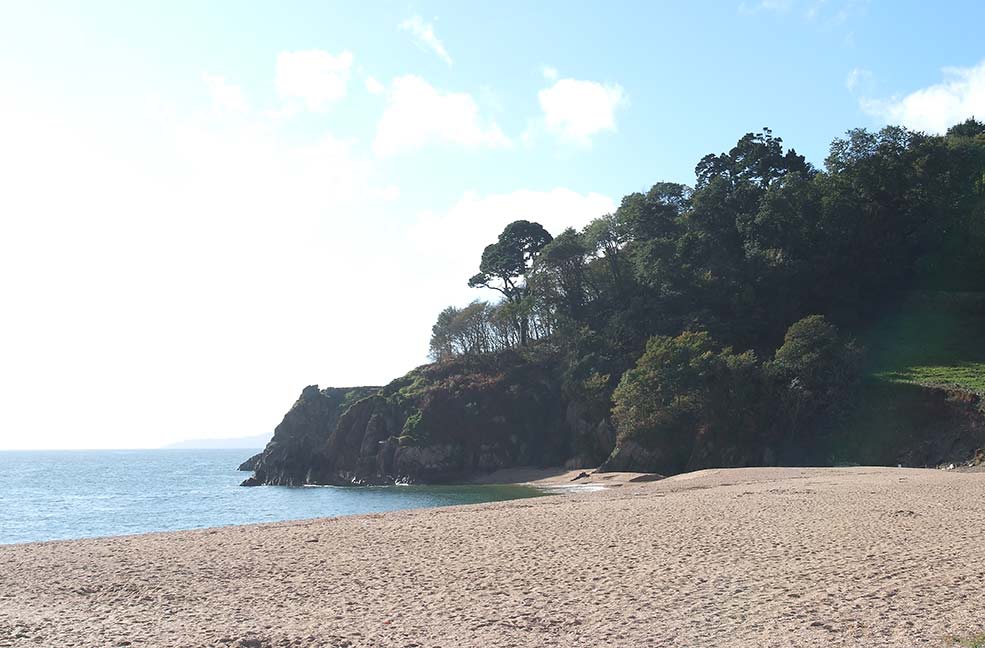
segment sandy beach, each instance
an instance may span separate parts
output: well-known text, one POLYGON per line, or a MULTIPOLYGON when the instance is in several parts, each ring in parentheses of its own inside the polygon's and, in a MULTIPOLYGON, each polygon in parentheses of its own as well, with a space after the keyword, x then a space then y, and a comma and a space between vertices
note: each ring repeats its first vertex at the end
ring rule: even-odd
MULTIPOLYGON (((104 539, 0 546, 0 646, 325 647, 600 646, 942 646, 985 632, 985 475, 911 469, 851 468, 847 469, 748 469, 703 471, 654 482, 633 482, 629 476, 590 480, 610 487, 526 500, 342 518, 104 539)), ((555 474, 547 483, 570 484, 570 474, 555 474)))

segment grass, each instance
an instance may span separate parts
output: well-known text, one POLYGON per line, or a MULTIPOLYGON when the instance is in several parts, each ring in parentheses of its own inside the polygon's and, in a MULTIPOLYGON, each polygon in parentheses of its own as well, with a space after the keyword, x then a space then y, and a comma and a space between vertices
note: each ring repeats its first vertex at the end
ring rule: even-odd
MULTIPOLYGON (((880 465, 895 465, 899 448, 912 447, 940 424, 940 411, 929 406, 925 387, 948 387, 985 396, 985 293, 921 293, 911 294, 885 317, 860 336, 867 349, 867 366, 859 395, 860 403, 842 429, 831 438, 829 452, 832 464, 849 462, 880 465)), ((973 644, 985 648, 985 643, 973 644)))
POLYGON ((960 646, 966 648, 985 648, 985 634, 981 634, 965 639, 960 639, 950 638, 948 641, 949 645, 956 646, 960 646))
POLYGON ((869 330, 863 340, 869 350, 868 376, 879 381, 959 388, 985 396, 985 293, 913 293, 900 307, 869 330))

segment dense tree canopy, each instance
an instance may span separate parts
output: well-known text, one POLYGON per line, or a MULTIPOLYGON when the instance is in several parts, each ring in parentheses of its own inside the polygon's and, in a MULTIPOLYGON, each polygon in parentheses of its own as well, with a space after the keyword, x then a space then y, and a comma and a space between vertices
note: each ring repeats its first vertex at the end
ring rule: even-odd
POLYGON ((580 231, 569 228, 554 238, 536 222, 514 221, 484 251, 469 285, 499 291, 503 301, 444 310, 435 326, 431 352, 436 359, 522 347, 548 351, 561 357, 567 391, 612 412, 619 434, 675 446, 668 463, 688 463, 687 449, 695 435, 789 437, 811 433, 850 409, 862 352, 850 338, 909 289, 985 291, 985 124, 970 119, 938 137, 891 126, 875 132, 859 129, 833 141, 823 169, 815 168, 768 129, 744 135, 728 153, 706 155, 696 166, 694 187, 661 181, 647 191, 628 194, 614 213, 600 216, 580 231))

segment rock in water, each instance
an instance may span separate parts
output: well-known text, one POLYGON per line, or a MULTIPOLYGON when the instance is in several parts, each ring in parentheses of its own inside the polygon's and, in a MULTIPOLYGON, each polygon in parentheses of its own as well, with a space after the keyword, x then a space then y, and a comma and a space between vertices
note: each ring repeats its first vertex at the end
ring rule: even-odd
POLYGON ((255 470, 258 462, 263 453, 261 452, 251 457, 239 465, 238 470, 243 471, 251 472, 255 470))
POLYGON ((250 460, 256 475, 246 482, 283 485, 326 484, 337 485, 407 483, 437 483, 459 481, 502 468, 522 466, 560 466, 575 458, 581 465, 601 463, 612 451, 608 425, 592 419, 586 408, 576 406, 563 394, 558 359, 549 355, 533 360, 513 351, 475 358, 462 358, 423 366, 384 387, 330 388, 307 387, 280 424, 260 457, 250 460))

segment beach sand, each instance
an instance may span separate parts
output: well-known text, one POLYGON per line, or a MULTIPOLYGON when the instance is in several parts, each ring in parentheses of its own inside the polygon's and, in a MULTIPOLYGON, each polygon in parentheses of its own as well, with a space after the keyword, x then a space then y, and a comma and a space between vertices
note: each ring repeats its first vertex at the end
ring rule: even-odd
MULTIPOLYGON (((197 531, 0 547, 0 646, 190 646, 280 647, 285 646, 435 647, 494 646, 941 646, 985 632, 985 475, 913 469, 713 469, 653 482, 632 482, 633 475, 591 480, 611 487, 508 502, 197 531)), ((554 485, 570 484, 571 473, 534 474, 554 485)))

